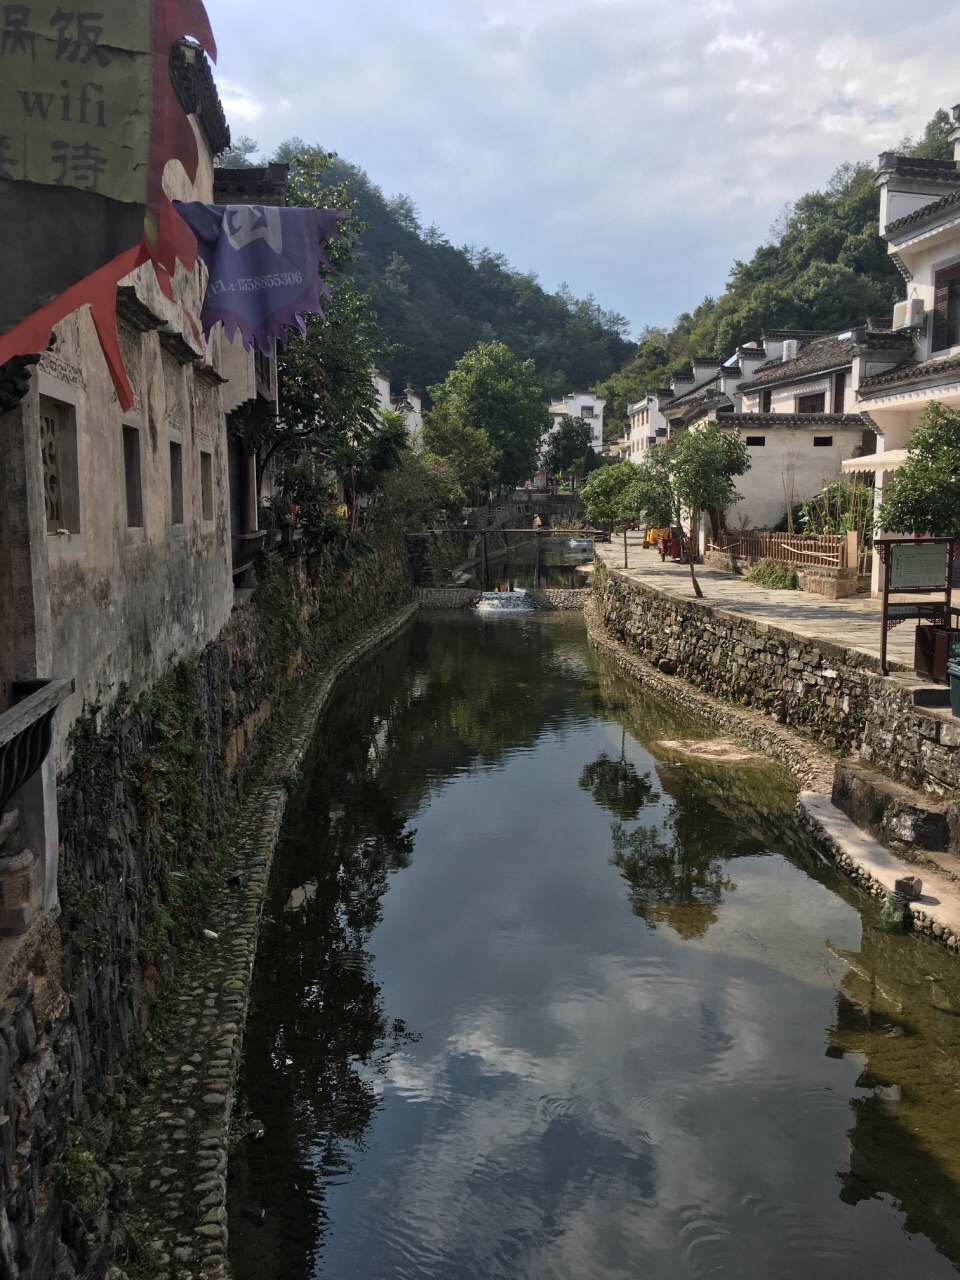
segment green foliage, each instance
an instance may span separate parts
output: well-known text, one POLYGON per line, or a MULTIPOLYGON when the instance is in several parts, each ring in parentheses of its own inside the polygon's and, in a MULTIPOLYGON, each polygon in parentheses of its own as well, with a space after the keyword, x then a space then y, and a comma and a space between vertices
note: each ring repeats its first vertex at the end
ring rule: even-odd
POLYGON ((646 523, 655 527, 663 527, 679 524, 680 514, 670 471, 673 454, 671 445, 660 443, 651 448, 645 455, 643 465, 638 468, 623 496, 621 505, 624 516, 636 520, 643 519, 646 523))
POLYGON ((435 524, 458 523, 462 518, 467 505, 467 497, 460 483, 453 460, 427 452, 419 453, 408 452, 404 457, 402 466, 391 474, 385 490, 385 496, 391 509, 408 529, 435 524))
POLYGON ((359 523, 358 498, 380 492, 388 474, 398 466, 407 442, 401 415, 379 413, 370 370, 384 348, 369 299, 345 272, 363 225, 350 205, 344 188, 330 181, 331 158, 315 147, 290 157, 292 165, 286 200, 295 207, 334 207, 346 209, 339 236, 330 249, 331 268, 325 272, 325 286, 329 293, 322 316, 308 316, 306 338, 294 338, 279 358, 281 420, 267 456, 279 452, 281 484, 301 509, 306 536, 315 550, 339 539, 343 533, 331 508, 328 473, 341 482, 348 501, 348 533, 355 533, 359 523))
POLYGON ((588 452, 592 452, 592 433, 589 424, 581 417, 574 417, 565 414, 557 426, 549 435, 542 459, 544 467, 550 474, 557 474, 574 469, 585 459, 588 452))
POLYGON ((231 141, 231 146, 217 158, 216 164, 218 168, 249 168, 254 166, 256 162, 255 154, 258 148, 258 143, 247 135, 241 134, 231 141))
POLYGON ((596 760, 585 766, 578 783, 580 788, 590 792, 595 802, 606 809, 621 821, 634 821, 638 818, 640 810, 645 804, 659 800, 660 796, 652 784, 649 773, 637 774, 635 767, 625 759, 613 760, 603 751, 596 760))
POLYGON ((102 1191, 109 1182, 94 1153, 85 1145, 82 1132, 72 1125, 69 1129, 68 1144, 61 1157, 51 1168, 51 1179, 55 1190, 60 1199, 69 1202, 81 1212, 88 1211, 99 1203, 102 1191))
POLYGON ((469 426, 456 415, 448 403, 439 403, 426 413, 424 418, 423 441, 426 451, 438 458, 447 460, 453 469, 457 485, 477 503, 494 482, 501 453, 492 443, 486 430, 479 426, 469 426))
POLYGON ((941 107, 927 124, 919 140, 915 140, 908 135, 898 143, 897 149, 899 153, 927 159, 953 160, 954 155, 953 144, 950 138, 953 122, 948 112, 941 107))
POLYGON ((279 145, 273 159, 289 163, 308 152, 325 157, 327 180, 342 190, 366 228, 356 247, 352 273, 359 293, 369 295, 381 326, 394 345, 382 361, 395 381, 422 387, 440 382, 461 356, 480 342, 502 341, 523 360, 533 359, 544 392, 551 397, 609 376, 629 355, 632 347, 626 336, 628 321, 618 314, 603 310, 592 296, 577 300, 564 285, 553 295, 542 288, 534 274, 514 270, 503 255, 473 246, 454 247, 435 226, 423 228, 415 202, 407 195, 387 197, 362 169, 293 137, 279 145))
POLYGON ((907 460, 884 489, 884 496, 877 518, 877 529, 895 533, 924 533, 936 536, 954 536, 960 533, 960 411, 934 402, 927 407, 910 441, 907 460))
POLYGON ((682 432, 668 447, 667 465, 677 503, 693 513, 694 522, 702 511, 725 510, 740 499, 734 484, 734 479, 749 470, 751 465, 745 444, 738 431, 721 430, 719 425, 711 423, 706 428, 682 432))
POLYGON ((793 561, 783 562, 762 558, 756 562, 749 575, 749 581, 760 587, 772 589, 794 590, 798 589, 798 578, 796 565, 793 561))
POLYGON ((859 545, 869 545, 872 540, 872 527, 875 490, 873 484, 834 480, 824 481, 819 495, 796 507, 796 521, 805 534, 842 534, 856 530, 859 545))
POLYGON ((452 417, 470 426, 483 429, 499 455, 494 474, 499 485, 509 486, 522 482, 532 474, 541 439, 551 422, 548 411, 541 402, 541 391, 533 360, 519 361, 502 342, 482 342, 461 357, 442 383, 430 388, 431 395, 452 417))
POLYGON ((594 524, 613 525, 624 519, 624 498, 637 481, 640 468, 632 462, 624 461, 600 469, 590 474, 581 487, 580 496, 583 503, 587 520, 594 524))

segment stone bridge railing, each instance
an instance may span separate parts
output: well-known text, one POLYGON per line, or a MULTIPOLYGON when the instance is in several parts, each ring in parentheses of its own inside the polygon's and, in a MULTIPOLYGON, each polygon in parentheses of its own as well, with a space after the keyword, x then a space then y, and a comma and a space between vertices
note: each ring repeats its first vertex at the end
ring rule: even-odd
POLYGON ((534 515, 558 517, 567 522, 582 520, 584 515, 583 506, 578 496, 571 494, 554 494, 525 490, 519 490, 506 497, 469 512, 465 522, 466 527, 479 531, 504 525, 517 518, 534 515))

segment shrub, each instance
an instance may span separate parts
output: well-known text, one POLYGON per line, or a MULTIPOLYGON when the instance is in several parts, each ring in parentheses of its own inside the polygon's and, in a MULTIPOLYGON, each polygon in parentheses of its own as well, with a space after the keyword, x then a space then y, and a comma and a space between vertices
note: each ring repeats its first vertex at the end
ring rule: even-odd
POLYGON ((757 561, 750 573, 749 580, 758 586, 774 589, 794 590, 798 589, 798 578, 796 565, 793 561, 783 562, 762 558, 757 561))

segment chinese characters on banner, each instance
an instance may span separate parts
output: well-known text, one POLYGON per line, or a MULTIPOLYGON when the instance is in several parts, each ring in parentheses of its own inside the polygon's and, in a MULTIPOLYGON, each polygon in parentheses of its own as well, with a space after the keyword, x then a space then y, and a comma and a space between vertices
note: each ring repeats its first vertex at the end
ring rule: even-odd
POLYGON ((171 46, 184 35, 192 35, 214 56, 215 48, 201 0, 87 0, 83 9, 53 0, 0 1, 0 218, 7 231, 0 244, 0 360, 44 349, 52 326, 76 308, 89 303, 121 403, 127 408, 133 398, 120 357, 116 333, 115 290, 117 282, 143 262, 153 261, 161 287, 172 297, 171 280, 177 258, 192 268, 196 244, 163 192, 161 175, 169 158, 180 158, 191 178, 197 172, 196 142, 187 118, 174 95, 168 67, 171 46))

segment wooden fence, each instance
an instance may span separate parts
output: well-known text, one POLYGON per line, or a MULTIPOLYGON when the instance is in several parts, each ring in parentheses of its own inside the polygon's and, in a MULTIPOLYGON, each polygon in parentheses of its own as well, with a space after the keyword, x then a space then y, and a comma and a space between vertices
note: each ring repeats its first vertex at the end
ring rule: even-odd
POLYGON ((707 549, 748 561, 754 561, 762 558, 811 566, 860 567, 865 558, 858 547, 857 533, 853 532, 841 535, 802 535, 755 530, 742 530, 736 532, 728 531, 716 539, 708 538, 707 549))

